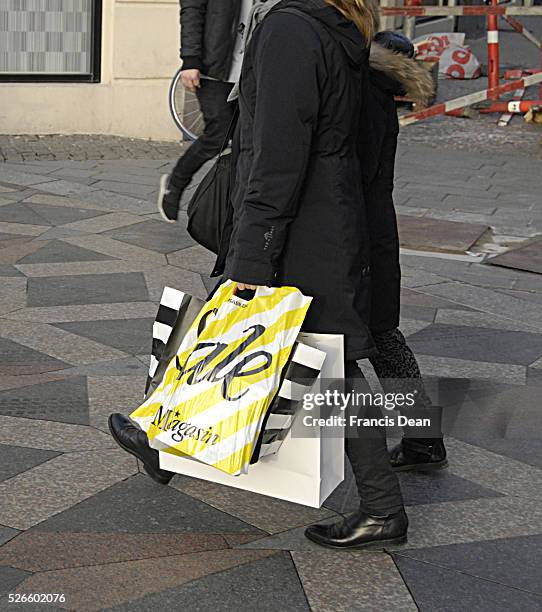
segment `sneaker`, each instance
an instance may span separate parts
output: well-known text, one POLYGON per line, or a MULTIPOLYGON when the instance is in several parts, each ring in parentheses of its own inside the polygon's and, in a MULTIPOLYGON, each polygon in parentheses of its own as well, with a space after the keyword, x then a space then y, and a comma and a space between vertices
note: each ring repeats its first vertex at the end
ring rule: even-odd
POLYGON ((166 222, 173 223, 177 220, 180 204, 180 200, 182 195, 182 191, 169 186, 169 175, 165 174, 160 177, 160 185, 158 199, 158 209, 162 217, 166 222))

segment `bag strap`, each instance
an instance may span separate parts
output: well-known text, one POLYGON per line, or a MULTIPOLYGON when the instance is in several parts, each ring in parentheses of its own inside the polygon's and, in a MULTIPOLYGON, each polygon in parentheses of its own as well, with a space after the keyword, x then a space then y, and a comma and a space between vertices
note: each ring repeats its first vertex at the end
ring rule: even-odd
POLYGON ((233 137, 234 132, 238 122, 239 116, 239 105, 235 102, 236 106, 235 110, 227 130, 223 143, 222 143, 218 157, 222 156, 229 147, 228 146, 233 137))

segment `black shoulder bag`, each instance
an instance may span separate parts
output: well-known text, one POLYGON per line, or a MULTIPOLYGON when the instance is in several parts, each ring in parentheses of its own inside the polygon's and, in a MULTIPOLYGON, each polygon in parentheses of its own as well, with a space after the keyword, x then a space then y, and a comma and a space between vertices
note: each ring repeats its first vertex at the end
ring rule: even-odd
POLYGON ((187 231, 194 240, 212 252, 218 254, 224 230, 232 215, 232 206, 230 200, 230 193, 233 182, 232 154, 230 142, 237 124, 239 112, 237 108, 232 119, 218 157, 212 167, 199 184, 188 205, 187 212, 188 218, 187 231))

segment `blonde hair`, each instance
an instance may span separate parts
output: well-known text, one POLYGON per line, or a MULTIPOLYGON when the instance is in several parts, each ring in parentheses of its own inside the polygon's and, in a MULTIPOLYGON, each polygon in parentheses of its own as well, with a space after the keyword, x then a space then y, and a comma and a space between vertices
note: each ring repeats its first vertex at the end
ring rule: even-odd
POLYGON ((370 44, 379 26, 379 9, 378 0, 325 0, 327 4, 333 6, 349 20, 353 22, 363 35, 368 45, 370 44))

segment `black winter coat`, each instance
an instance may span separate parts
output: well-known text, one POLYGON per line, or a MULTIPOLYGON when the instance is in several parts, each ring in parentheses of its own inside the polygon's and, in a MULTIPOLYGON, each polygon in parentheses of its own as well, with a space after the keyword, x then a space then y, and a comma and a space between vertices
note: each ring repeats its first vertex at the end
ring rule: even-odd
POLYGON ((347 359, 363 358, 375 351, 370 329, 370 244, 358 145, 363 92, 368 82, 368 49, 359 31, 335 9, 321 0, 284 0, 269 14, 255 32, 245 55, 240 87, 240 120, 236 182, 232 198, 234 212, 233 227, 224 276, 242 282, 261 285, 292 285, 314 298, 304 325, 305 331, 344 334, 347 359), (308 13, 309 18, 283 11, 288 7, 308 13))
MULTIPOLYGON (((371 333, 378 333, 398 327, 400 314, 400 293, 401 275, 399 259, 399 238, 393 196, 395 160, 399 127, 394 95, 404 94, 399 83, 374 70, 370 70, 370 92, 371 121, 369 141, 360 153, 361 161, 365 171, 365 192, 370 240, 371 295, 370 324, 371 333)), ((365 144, 363 138, 359 144, 365 144)))
POLYGON ((221 80, 227 79, 230 72, 241 7, 241 0, 181 0, 180 18, 181 22, 181 49, 180 53, 184 69, 198 69, 205 75, 221 80))

